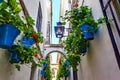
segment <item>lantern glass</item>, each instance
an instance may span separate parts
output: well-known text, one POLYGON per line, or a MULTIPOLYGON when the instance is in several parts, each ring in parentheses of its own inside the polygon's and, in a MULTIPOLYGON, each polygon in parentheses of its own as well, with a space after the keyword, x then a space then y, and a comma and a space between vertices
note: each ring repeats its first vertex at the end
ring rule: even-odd
POLYGON ((64 30, 64 26, 55 26, 55 33, 57 38, 59 38, 63 37, 64 30))

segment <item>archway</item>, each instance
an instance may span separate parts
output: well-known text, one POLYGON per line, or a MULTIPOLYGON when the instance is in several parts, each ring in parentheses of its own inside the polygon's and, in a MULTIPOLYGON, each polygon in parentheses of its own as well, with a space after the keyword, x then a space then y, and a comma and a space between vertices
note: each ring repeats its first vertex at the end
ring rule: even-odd
POLYGON ((62 54, 65 55, 65 52, 62 45, 56 44, 52 44, 50 45, 44 46, 43 58, 44 58, 49 54, 53 52, 57 52, 62 54))

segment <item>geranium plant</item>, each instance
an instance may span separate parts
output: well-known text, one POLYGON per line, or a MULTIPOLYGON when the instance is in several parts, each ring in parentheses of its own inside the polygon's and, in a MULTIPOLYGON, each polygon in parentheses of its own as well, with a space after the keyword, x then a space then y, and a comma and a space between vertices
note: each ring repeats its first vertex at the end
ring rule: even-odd
POLYGON ((35 25, 34 20, 29 16, 27 16, 23 17, 25 16, 20 16, 19 14, 21 11, 22 10, 20 6, 19 2, 18 2, 15 0, 8 0, 8 2, 4 1, 3 0, 0 4, 0 25, 3 24, 10 24, 15 26, 22 32, 23 32, 24 35, 28 38, 34 38, 36 43, 40 43, 38 42, 42 43, 43 41, 43 37, 41 32, 37 32, 33 30, 33 26, 35 25))
MULTIPOLYGON (((57 75, 57 80, 60 80, 61 77, 68 77, 70 74, 70 70, 69 72, 70 66, 71 65, 66 65, 66 61, 62 61, 62 63, 60 65, 57 75)), ((69 61, 68 64, 70 64, 69 61)))
POLYGON ((27 23, 25 24, 26 26, 22 28, 23 32, 28 39, 30 38, 34 38, 35 42, 38 43, 42 43, 43 41, 43 37, 41 32, 38 32, 34 31, 33 27, 34 25, 35 24, 33 19, 29 16, 27 16, 26 19, 27 19, 27 23))
POLYGON ((9 61, 12 65, 13 63, 17 63, 15 65, 17 69, 20 70, 20 66, 21 64, 28 64, 28 63, 32 63, 34 61, 34 57, 36 57, 36 54, 39 54, 39 50, 36 47, 31 47, 31 48, 26 47, 21 45, 15 45, 11 48, 11 50, 9 50, 10 51, 10 54, 14 55, 15 54, 16 56, 13 57, 10 57, 10 60, 9 61), (17 58, 19 58, 19 61, 16 62, 16 60, 18 60, 17 58), (18 56, 18 57, 17 57, 18 56))
POLYGON ((21 27, 24 27, 25 25, 24 21, 23 21, 19 15, 19 14, 21 11, 22 10, 19 3, 15 0, 8 0, 8 2, 7 2, 3 0, 0 4, 0 24, 10 24, 16 26, 17 28, 21 30, 21 27))
POLYGON ((86 32, 90 32, 90 35, 95 33, 98 29, 99 27, 98 25, 105 22, 105 18, 99 18, 96 22, 94 19, 92 15, 92 9, 87 6, 82 6, 78 7, 78 4, 75 4, 71 10, 66 10, 64 18, 62 15, 61 17, 63 21, 63 23, 69 22, 71 23, 72 31, 70 34, 63 43, 64 43, 65 47, 64 45, 67 54, 67 58, 69 61, 71 66, 73 67, 74 71, 78 71, 77 70, 76 66, 80 63, 81 59, 79 58, 82 56, 84 56, 87 51, 87 49, 89 46, 89 41, 87 40, 91 40, 95 37, 93 36, 92 38, 88 38, 85 36, 89 34, 86 32))
POLYGON ((74 9, 69 10, 71 11, 66 10, 65 15, 63 18, 61 15, 61 17, 65 23, 66 21, 70 22, 73 28, 79 27, 79 29, 81 25, 85 23, 87 24, 91 24, 95 30, 97 30, 99 26, 98 25, 104 22, 105 22, 105 18, 99 18, 96 22, 94 19, 92 15, 92 11, 91 8, 90 8, 87 6, 79 6, 81 7, 76 6, 74 7, 72 8, 74 9))

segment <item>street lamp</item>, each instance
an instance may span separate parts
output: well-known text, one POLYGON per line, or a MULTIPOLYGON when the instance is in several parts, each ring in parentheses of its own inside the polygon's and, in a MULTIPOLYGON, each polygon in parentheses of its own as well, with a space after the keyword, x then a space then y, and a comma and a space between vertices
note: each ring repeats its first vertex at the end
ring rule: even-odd
POLYGON ((61 22, 57 22, 57 26, 54 27, 56 36, 58 38, 62 38, 64 33, 64 25, 63 27, 61 22))

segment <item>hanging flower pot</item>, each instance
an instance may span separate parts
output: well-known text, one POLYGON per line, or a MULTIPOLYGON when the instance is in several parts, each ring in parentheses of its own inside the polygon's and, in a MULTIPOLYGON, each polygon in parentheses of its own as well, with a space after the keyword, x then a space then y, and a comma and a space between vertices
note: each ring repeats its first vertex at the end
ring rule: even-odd
POLYGON ((11 49, 9 49, 10 55, 10 57, 9 62, 12 63, 19 63, 21 60, 20 55, 19 57, 18 51, 13 50, 17 47, 19 46, 17 45, 13 45, 11 49))
POLYGON ((0 4, 2 1, 4 0, 0 0, 0 4))
POLYGON ((21 60, 20 56, 15 52, 11 52, 10 55, 10 57, 9 62, 12 63, 19 63, 21 60))
POLYGON ((69 66, 70 64, 70 63, 67 59, 66 61, 66 66, 69 66))
POLYGON ((16 38, 20 33, 20 30, 14 26, 9 24, 2 24, 4 25, 0 25, 0 48, 6 49, 10 49, 11 48, 13 43, 16 38))
POLYGON ((43 67, 46 68, 47 66, 47 64, 45 63, 43 63, 43 67))
POLYGON ((30 47, 34 44, 35 40, 34 38, 27 38, 25 35, 23 38, 23 43, 26 47, 30 47))
POLYGON ((85 38, 85 39, 89 40, 93 40, 94 38, 94 27, 93 29, 92 25, 86 24, 84 24, 80 26, 80 28, 82 31, 85 38))
POLYGON ((41 70, 42 77, 43 76, 45 75, 45 71, 43 70, 41 70))

